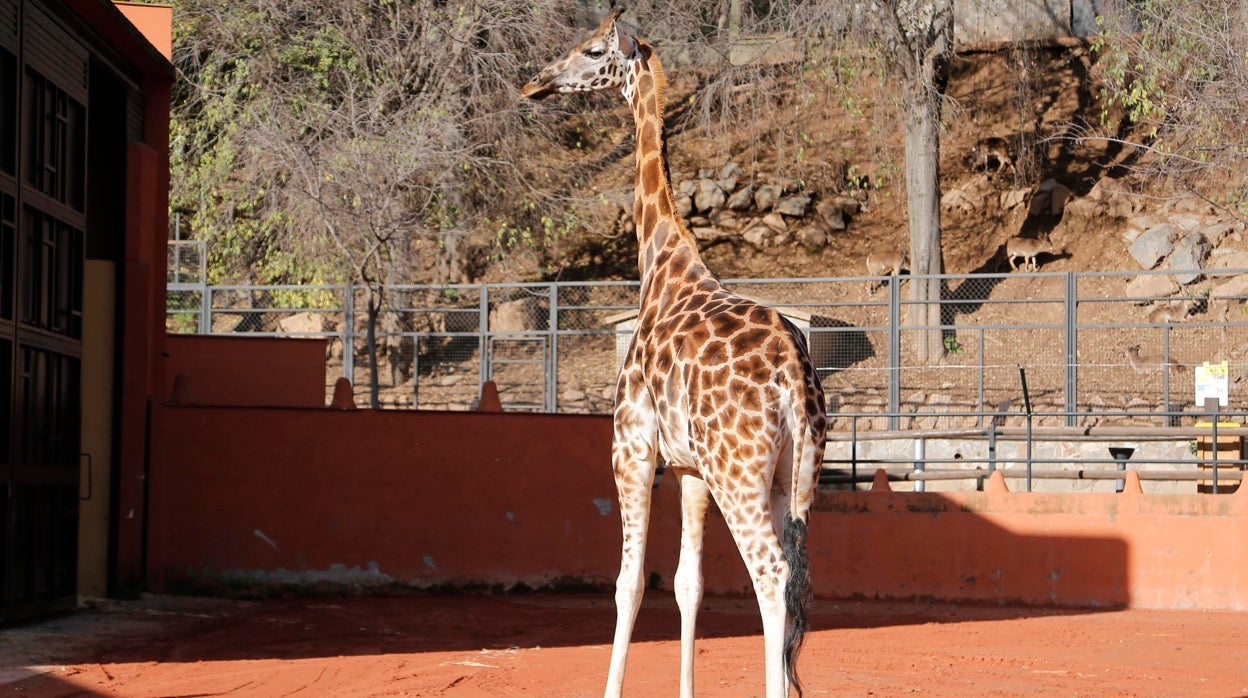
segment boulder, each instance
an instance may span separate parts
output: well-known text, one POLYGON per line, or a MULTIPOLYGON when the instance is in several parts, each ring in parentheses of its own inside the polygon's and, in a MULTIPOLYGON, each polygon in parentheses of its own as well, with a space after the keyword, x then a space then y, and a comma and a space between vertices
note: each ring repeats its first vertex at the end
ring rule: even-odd
POLYGON ((966 213, 973 211, 982 205, 982 198, 976 194, 959 189, 954 189, 942 195, 941 204, 942 209, 952 211, 960 211, 966 213))
POLYGON ((781 196, 783 191, 780 186, 772 184, 761 185, 756 188, 753 195, 755 206, 760 212, 770 211, 781 196))
POLYGON ((722 188, 712 180, 706 179, 700 179, 697 183, 697 190, 693 197, 694 209, 700 212, 709 212, 723 207, 727 200, 727 196, 722 188))
POLYGON ((1229 298, 1243 299, 1248 293, 1248 274, 1241 274, 1218 286, 1212 291, 1212 298, 1216 299, 1229 298))
POLYGON ((778 233, 787 231, 788 226, 783 217, 780 213, 774 211, 763 216, 761 222, 769 228, 778 233))
POLYGON ((729 209, 735 211, 744 211, 749 209, 754 203, 754 197, 755 187, 752 185, 747 185, 732 193, 728 198, 725 205, 729 209))
POLYGON ((805 216, 811 202, 811 195, 797 195, 783 198, 776 203, 774 209, 775 211, 784 215, 800 218, 805 216))
POLYGON ((1163 222, 1155 217, 1144 214, 1133 216, 1128 219, 1123 236, 1128 243, 1132 243, 1137 239, 1145 232, 1151 228, 1163 222))
POLYGON ((832 203, 842 211, 844 215, 851 216, 856 215, 861 209, 861 203, 857 200, 849 196, 843 195, 839 195, 832 198, 832 203))
POLYGON ((1199 278, 1209 256, 1211 248, 1208 242, 1200 232, 1187 234, 1174 246, 1167 263, 1167 267, 1181 272, 1172 275, 1179 284, 1188 284, 1199 278))
POLYGON ((724 209, 711 214, 710 221, 714 226, 731 230, 739 230, 743 227, 743 222, 740 217, 730 210, 724 209))
POLYGON ((1132 298, 1145 298, 1149 299, 1169 297, 1179 292, 1182 288, 1166 274, 1148 274, 1134 277, 1126 286, 1124 290, 1125 295, 1132 298))
POLYGON ((1151 269, 1168 256, 1178 235, 1177 227, 1167 223, 1163 223, 1152 227, 1143 233, 1131 243, 1129 250, 1131 255, 1140 266, 1145 269, 1151 269))
POLYGON ((683 218, 688 218, 694 213, 694 204, 693 200, 689 195, 682 193, 678 193, 675 197, 676 211, 679 216, 683 218))
POLYGON ((292 314, 277 321, 277 325, 282 333, 297 335, 306 335, 323 333, 325 329, 324 314, 305 311, 292 314))
POLYGON ((1050 194, 1050 204, 1049 213, 1054 216, 1058 216, 1062 215, 1073 196, 1072 190, 1061 184, 1056 184, 1050 194))
POLYGON ((1211 267, 1222 269, 1248 269, 1248 252, 1244 251, 1225 248, 1215 249, 1211 254, 1211 267))
POLYGON ((1185 233, 1190 233, 1198 231, 1206 227, 1212 222, 1210 218, 1198 214, 1187 212, 1180 212, 1169 215, 1169 222, 1177 226, 1185 233))
POLYGON ((1033 216, 1060 215, 1072 194, 1068 188, 1050 177, 1041 183, 1037 188, 1030 205, 1029 214, 1033 216))
POLYGON ((728 241, 731 239, 731 235, 718 227, 708 226, 691 227, 691 232, 695 238, 700 242, 710 244, 728 241))
POLYGON ((817 203, 815 208, 819 218, 828 229, 834 231, 844 230, 846 226, 844 210, 833 201, 824 200, 817 203))
POLYGON ((770 246, 775 233, 772 229, 765 225, 758 223, 747 228, 742 234, 742 238, 748 243, 755 248, 761 250, 765 249, 770 246))
POLYGON ((801 227, 796 231, 795 236, 796 241, 804 248, 810 252, 817 252, 826 247, 828 236, 820 226, 814 225, 807 225, 801 227))
POLYGON ((738 177, 742 171, 741 165, 733 161, 729 161, 719 170, 718 177, 722 179, 733 178, 738 177))
POLYGON ((494 332, 519 332, 545 329, 546 323, 546 311, 537 297, 527 296, 495 304, 489 311, 489 329, 494 332))
POLYGON ((1208 216, 1213 215, 1216 211, 1215 207, 1207 200, 1193 196, 1185 196, 1171 201, 1166 205, 1165 209, 1177 213, 1186 213, 1195 214, 1201 216, 1208 216))
POLYGON ((1030 195, 1030 189, 1026 188, 1021 188, 1000 193, 1000 203, 1003 210, 1010 210, 1025 203, 1030 195))
POLYGON ((1208 241, 1211 246, 1215 248, 1222 244, 1224 239, 1236 232, 1234 223, 1227 221, 1218 221, 1201 228, 1199 231, 1208 241))
POLYGON ((1087 220, 1104 217, 1104 203, 1087 198, 1076 198, 1067 202, 1065 209, 1065 213, 1070 216, 1087 220))
POLYGON ((1129 218, 1137 209, 1136 202, 1134 198, 1128 195, 1122 194, 1116 194, 1108 200, 1106 208, 1106 214, 1111 217, 1116 218, 1129 218))

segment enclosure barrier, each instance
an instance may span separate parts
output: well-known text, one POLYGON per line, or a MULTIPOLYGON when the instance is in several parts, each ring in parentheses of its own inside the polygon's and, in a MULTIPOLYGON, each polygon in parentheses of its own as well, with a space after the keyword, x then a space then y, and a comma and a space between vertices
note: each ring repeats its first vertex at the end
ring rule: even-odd
MULTIPOLYGON (((610 463, 611 417, 592 415, 170 405, 158 409, 162 438, 147 483, 150 501, 146 562, 152 591, 229 591, 251 595, 304 589, 384 592, 402 589, 610 589, 619 569, 620 521, 610 463)), ((1020 491, 896 492, 878 486, 869 491, 818 490, 808 536, 814 593, 827 598, 897 598, 1109 608, 1248 609, 1248 488, 1230 495, 1020 491)), ((678 557, 680 512, 676 478, 662 477, 654 493, 645 572, 652 586, 671 590, 678 557)), ((704 562, 706 594, 749 595, 750 581, 722 518, 712 508, 707 521, 704 562)))
POLYGON ((830 432, 820 484, 833 489, 855 488, 858 484, 872 482, 877 472, 883 470, 891 481, 914 483, 914 491, 926 491, 929 482, 956 483, 955 489, 983 489, 985 480, 998 471, 1030 493, 1037 480, 1063 481, 1067 491, 1072 481, 1082 480, 1112 482, 1115 491, 1121 492, 1129 469, 1154 492, 1187 492, 1235 493, 1248 467, 1244 447, 1248 426, 1166 427, 1136 426, 1025 427, 992 425, 975 429, 920 429, 874 432, 857 430, 830 432), (861 455, 872 444, 892 442, 893 448, 878 449, 870 456, 861 455), (1225 448, 1211 449, 1212 443, 1221 443, 1225 448))
MULTIPOLYGON (((984 416, 1003 411, 1015 422, 1023 408, 1018 369, 1025 367, 1038 425, 1077 426, 1083 417, 1111 411, 1131 412, 1130 419, 1165 425, 1166 414, 1188 419, 1196 404, 1192 383, 1195 368, 1224 361, 1234 387, 1231 405, 1242 405, 1248 354, 1248 269, 1206 270, 1176 293, 1168 271, 943 275, 939 325, 907 324, 915 304, 907 299, 909 278, 741 279, 726 282, 736 292, 773 304, 804 330, 835 415, 876 414, 875 420, 860 420, 860 430, 900 429, 910 416, 943 418, 942 426, 983 427, 984 416), (940 333, 944 353, 937 361, 919 362, 914 346, 932 332, 940 333), (882 292, 870 293, 870 285, 889 280, 882 292)), ((636 318, 637 282, 585 282, 385 287, 371 354, 366 339, 365 289, 357 286, 210 286, 187 276, 169 284, 169 332, 319 338, 328 341, 326 393, 339 376, 349 377, 360 402, 378 407, 470 410, 484 382, 493 380, 508 410, 603 414, 611 412, 617 368, 636 318)), ((850 428, 838 415, 833 427, 850 428)))

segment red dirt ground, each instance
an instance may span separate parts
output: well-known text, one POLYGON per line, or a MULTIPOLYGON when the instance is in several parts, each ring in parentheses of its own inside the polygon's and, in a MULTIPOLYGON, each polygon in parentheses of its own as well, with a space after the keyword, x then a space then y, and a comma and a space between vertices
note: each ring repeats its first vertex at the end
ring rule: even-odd
MULTIPOLYGON (((27 696, 600 696, 608 658, 615 609, 609 595, 530 594, 292 599, 258 602, 152 597, 0 632, 0 693, 27 696)), ((800 667, 808 696, 1055 697, 1138 697, 1229 698, 1248 695, 1248 665, 1242 652, 1248 640, 1248 615, 1237 613, 1066 610, 914 603, 817 601, 800 667)), ((707 599, 699 624, 698 696, 754 696, 762 694, 762 642, 753 599, 707 599)), ((671 595, 650 591, 639 618, 625 692, 639 697, 676 695, 678 667, 677 615, 671 595)))

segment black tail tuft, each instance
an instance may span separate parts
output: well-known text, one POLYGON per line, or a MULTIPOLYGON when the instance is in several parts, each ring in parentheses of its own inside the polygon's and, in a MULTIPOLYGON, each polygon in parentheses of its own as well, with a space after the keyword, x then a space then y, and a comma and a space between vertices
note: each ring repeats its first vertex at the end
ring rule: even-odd
POLYGON ((789 682, 796 690, 799 698, 804 694, 796 670, 796 664, 808 625, 806 614, 812 595, 809 577, 809 565, 807 553, 807 523, 803 520, 793 518, 791 514, 786 514, 783 532, 782 549, 789 566, 789 577, 784 591, 786 611, 789 621, 784 644, 784 666, 789 682))

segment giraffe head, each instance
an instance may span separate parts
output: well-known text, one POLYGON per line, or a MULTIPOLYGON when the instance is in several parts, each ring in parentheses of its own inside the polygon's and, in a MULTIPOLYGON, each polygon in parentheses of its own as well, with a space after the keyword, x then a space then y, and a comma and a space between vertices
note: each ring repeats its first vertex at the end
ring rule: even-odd
POLYGON ((526 97, 538 100, 555 93, 574 93, 628 87, 629 62, 637 56, 640 50, 638 43, 634 38, 618 30, 616 21, 623 11, 623 7, 616 5, 590 37, 575 46, 567 55, 543 68, 540 73, 523 87, 522 94, 526 97))

